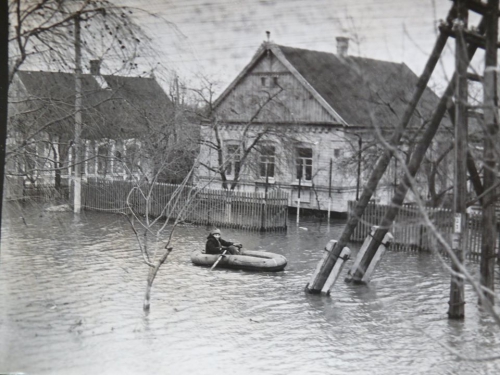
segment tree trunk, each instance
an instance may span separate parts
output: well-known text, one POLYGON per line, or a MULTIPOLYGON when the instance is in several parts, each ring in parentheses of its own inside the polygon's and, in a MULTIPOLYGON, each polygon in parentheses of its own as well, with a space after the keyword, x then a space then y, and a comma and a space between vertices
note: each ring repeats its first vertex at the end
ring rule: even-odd
POLYGON ((159 265, 154 266, 156 267, 149 267, 146 289, 143 305, 143 310, 147 315, 150 311, 150 300, 152 287, 156 276, 159 269, 159 265))

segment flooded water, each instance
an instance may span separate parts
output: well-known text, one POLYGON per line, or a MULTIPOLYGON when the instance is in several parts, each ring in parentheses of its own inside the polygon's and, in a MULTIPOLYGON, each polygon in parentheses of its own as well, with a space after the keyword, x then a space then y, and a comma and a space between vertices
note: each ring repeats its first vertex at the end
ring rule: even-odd
MULTIPOLYGON (((499 354, 500 330, 487 315, 478 310, 475 297, 470 288, 466 289, 466 318, 464 322, 449 321, 446 316, 450 279, 437 259, 428 254, 386 253, 369 286, 357 286, 344 283, 345 269, 331 296, 323 297, 304 293, 304 288, 328 240, 338 238, 344 222, 333 223, 329 228, 324 224, 302 222, 298 228, 293 223, 286 233, 258 233, 224 229, 223 238, 239 240, 248 249, 263 249, 284 255, 289 261, 286 271, 272 274, 195 267, 190 262, 190 252, 203 246, 208 230, 204 227, 184 226, 177 229, 171 256, 162 268, 153 287, 151 313, 147 317, 141 312, 147 272, 127 222, 118 216, 86 212, 79 217, 69 213, 47 213, 38 207, 21 210, 10 207, 4 211, 0 271, 0 373, 21 372, 28 374, 362 374, 500 374, 500 361, 478 361, 460 360, 453 352, 475 359, 499 354)), ((477 274, 477 265, 471 264, 472 273, 477 274)))

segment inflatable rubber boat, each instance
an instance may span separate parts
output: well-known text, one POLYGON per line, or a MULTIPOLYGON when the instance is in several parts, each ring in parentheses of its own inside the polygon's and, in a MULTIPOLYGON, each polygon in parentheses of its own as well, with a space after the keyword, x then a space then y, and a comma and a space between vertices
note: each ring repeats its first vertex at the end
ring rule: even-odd
MULTIPOLYGON (((217 268, 223 268, 238 269, 250 271, 265 272, 274 272, 283 270, 287 264, 287 259, 281 255, 265 251, 245 250, 241 250, 241 254, 237 255, 226 254, 217 264, 217 268)), ((216 262, 220 255, 221 254, 206 254, 201 251, 197 250, 192 252, 191 257, 192 263, 199 266, 211 267, 216 262)))

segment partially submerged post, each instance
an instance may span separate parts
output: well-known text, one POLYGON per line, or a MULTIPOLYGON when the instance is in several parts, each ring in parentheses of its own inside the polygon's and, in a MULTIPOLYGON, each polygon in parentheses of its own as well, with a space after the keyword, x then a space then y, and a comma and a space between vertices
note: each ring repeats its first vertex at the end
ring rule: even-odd
POLYGON ((371 242, 375 240, 374 235, 378 226, 372 227, 371 233, 366 238, 358 253, 355 261, 345 280, 346 282, 350 282, 367 284, 370 280, 376 266, 382 257, 390 243, 392 242, 393 238, 391 233, 387 232, 384 237, 381 244, 377 248, 376 252, 371 257, 367 250, 371 242))
MULTIPOLYGON (((344 247, 325 283, 321 291, 322 294, 329 295, 331 289, 335 283, 339 276, 346 262, 349 258, 351 253, 350 248, 344 247)), ((330 240, 324 249, 322 260, 318 264, 313 274, 312 274, 310 282, 313 282, 316 278, 321 270, 321 266, 326 259, 334 248, 337 243, 337 240, 330 240)))
POLYGON ((321 293, 326 295, 330 295, 330 292, 338 278, 348 259, 350 259, 351 251, 348 247, 344 247, 340 254, 340 255, 333 268, 322 289, 321 293))
POLYGON ((454 197, 455 224, 452 240, 452 248, 457 259, 452 262, 452 270, 448 316, 452 319, 464 319, 464 281, 460 271, 464 258, 464 235, 467 225, 466 208, 467 162, 467 129, 468 123, 467 113, 468 89, 467 70, 469 62, 464 35, 464 31, 467 26, 467 9, 465 0, 457 0, 457 18, 454 22, 455 42, 456 85, 455 94, 455 148, 454 197))

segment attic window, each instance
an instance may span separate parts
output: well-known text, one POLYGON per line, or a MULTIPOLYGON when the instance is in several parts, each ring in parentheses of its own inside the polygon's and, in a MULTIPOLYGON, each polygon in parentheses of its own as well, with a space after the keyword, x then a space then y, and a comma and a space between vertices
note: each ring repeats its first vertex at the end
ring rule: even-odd
POLYGON ((266 86, 266 77, 261 77, 261 84, 262 86, 266 86))

